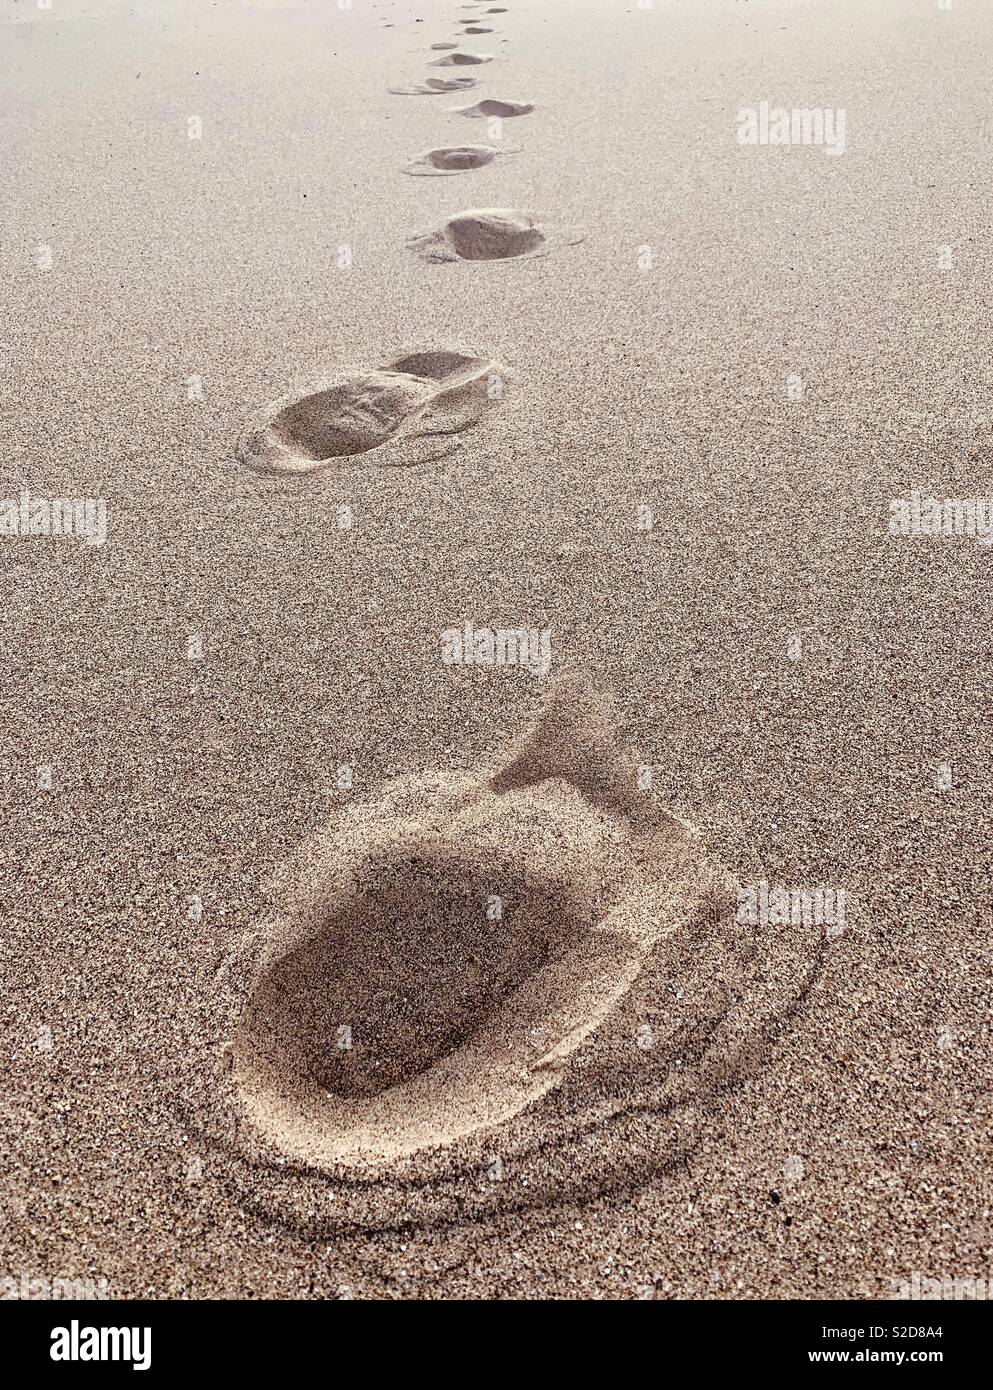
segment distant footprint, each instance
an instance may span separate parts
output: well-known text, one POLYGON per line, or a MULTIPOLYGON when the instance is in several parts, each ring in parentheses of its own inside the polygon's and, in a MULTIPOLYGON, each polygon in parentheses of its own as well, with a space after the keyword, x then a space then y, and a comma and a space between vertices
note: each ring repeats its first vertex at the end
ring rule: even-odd
POLYGON ((247 423, 236 450, 241 462, 258 470, 286 474, 306 474, 378 450, 375 462, 385 466, 420 464, 440 458, 457 446, 452 439, 477 423, 492 403, 502 398, 510 378, 508 371, 493 360, 448 350, 413 352, 372 371, 322 381, 268 405, 247 423))
POLYGON ((428 78, 425 82, 403 87, 392 87, 388 89, 390 94, 407 95, 439 95, 469 89, 477 85, 476 79, 468 77, 450 79, 428 78))
POLYGON ((503 147, 499 149, 488 146, 465 145, 432 149, 411 159, 402 172, 415 176, 449 176, 480 168, 492 163, 498 156, 520 152, 520 147, 513 148, 503 147))
POLYGON ((440 50, 451 50, 457 48, 457 43, 451 43, 443 42, 441 43, 437 43, 430 45, 431 51, 440 50))
POLYGON ((534 214, 513 209, 490 208, 466 210, 451 217, 441 227, 416 235, 407 241, 407 246, 427 260, 435 262, 476 261, 507 261, 543 255, 562 245, 574 245, 583 240, 583 235, 560 227, 539 223, 534 214))
POLYGON ((480 55, 461 52, 454 52, 432 62, 430 66, 474 66, 492 62, 492 55, 480 55))
POLYGON ((527 115, 535 110, 535 103, 488 99, 483 99, 471 106, 458 108, 460 114, 472 119, 482 119, 488 117, 512 118, 527 115))
POLYGON ((467 35, 478 35, 492 33, 492 29, 475 26, 469 27, 464 31, 467 35))

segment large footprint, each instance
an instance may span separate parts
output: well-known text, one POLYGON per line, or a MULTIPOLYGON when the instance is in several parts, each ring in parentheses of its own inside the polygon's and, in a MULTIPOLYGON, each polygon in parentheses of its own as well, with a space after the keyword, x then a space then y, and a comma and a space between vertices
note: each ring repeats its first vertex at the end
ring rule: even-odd
POLYGON ((374 463, 384 466, 422 464, 442 457, 458 445, 455 438, 477 423, 489 407, 503 398, 512 377, 495 359, 452 350, 430 350, 407 353, 382 368, 322 379, 266 406, 248 421, 237 444, 237 455, 244 464, 261 471, 288 474, 310 473, 375 451, 374 463))
POLYGON ((760 1067, 812 983, 820 947, 736 924, 734 880, 710 857, 694 831, 662 808, 639 784, 637 759, 621 752, 608 708, 582 686, 561 686, 535 731, 501 764, 481 776, 432 773, 400 780, 342 814, 303 845, 283 876, 279 917, 259 929, 247 1002, 236 1028, 225 1090, 238 1127, 237 1151, 284 1174, 263 1201, 308 1230, 433 1220, 605 1190, 664 1169, 692 1148, 703 1117, 723 1093, 760 1067))

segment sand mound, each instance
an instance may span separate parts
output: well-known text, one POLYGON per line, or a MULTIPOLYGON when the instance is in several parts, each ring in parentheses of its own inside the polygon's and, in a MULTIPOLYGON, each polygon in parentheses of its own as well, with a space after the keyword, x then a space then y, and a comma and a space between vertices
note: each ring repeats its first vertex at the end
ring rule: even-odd
POLYGON ((438 176, 453 175, 483 167, 491 163, 499 156, 519 152, 519 150, 486 146, 462 145, 464 146, 442 147, 426 151, 410 160, 403 170, 410 175, 428 176, 438 176))
POLYGON ((492 55, 479 55, 460 52, 453 52, 442 58, 433 61, 430 66, 473 66, 487 63, 492 61, 492 55))
POLYGON ((239 459, 254 468, 283 473, 307 473, 390 445, 375 461, 391 465, 428 462, 451 449, 451 437, 474 425, 492 402, 501 398, 509 374, 493 360, 453 351, 429 351, 406 355, 382 368, 322 383, 269 405, 248 423, 236 447, 239 459))
POLYGON ((439 229, 415 236, 406 244, 425 258, 432 261, 479 260, 503 260, 532 255, 544 248, 546 237, 531 214, 507 209, 477 209, 464 212, 451 218, 439 229))
POLYGON ((461 114, 469 118, 481 119, 487 117, 513 118, 525 115, 535 111, 534 103, 501 100, 495 99, 484 99, 470 106, 459 108, 461 114))
POLYGON ((388 89, 390 94, 407 95, 438 95, 450 92, 470 89, 476 85, 476 79, 466 77, 450 79, 428 78, 424 83, 418 83, 403 87, 392 87, 388 89))

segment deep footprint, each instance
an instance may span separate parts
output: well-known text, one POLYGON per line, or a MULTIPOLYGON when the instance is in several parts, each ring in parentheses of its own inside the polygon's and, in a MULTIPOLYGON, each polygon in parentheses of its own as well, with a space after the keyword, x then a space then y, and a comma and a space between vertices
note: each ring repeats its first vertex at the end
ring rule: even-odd
POLYGON ((461 1136, 514 1115, 559 1083, 561 1067, 630 988, 655 937, 673 929, 673 919, 692 907, 697 885, 673 908, 697 873, 698 851, 686 829, 665 816, 648 830, 661 882, 655 885, 639 871, 645 807, 631 759, 599 745, 597 729, 576 731, 559 710, 495 773, 481 781, 441 773, 399 780, 373 800, 352 806, 333 837, 313 837, 299 871, 304 900, 291 910, 292 921, 276 931, 235 1037, 235 1066, 246 1115, 285 1153, 313 1165, 382 1163, 461 1136))
POLYGON ((828 945, 818 933, 745 926, 738 921, 739 886, 640 778, 641 756, 623 746, 610 706, 579 682, 558 682, 534 731, 504 757, 464 775, 447 770, 401 778, 368 799, 341 808, 282 866, 274 886, 277 914, 248 928, 217 1000, 214 1111, 196 1103, 209 1076, 196 1056, 176 1098, 179 1115, 248 1212, 311 1240, 387 1230, 413 1232, 609 1198, 623 1201, 647 1181, 664 1187, 709 1140, 722 1144, 722 1117, 735 1091, 782 1056, 782 1040, 811 1006, 828 945))
POLYGON ((546 237, 531 214, 509 209, 473 209, 457 214, 437 229, 411 238, 406 245, 430 261, 485 261, 515 259, 536 254, 545 246, 546 237))
POLYGON ((410 160, 403 169, 405 173, 415 176, 441 176, 454 175, 484 167, 492 163, 499 156, 519 152, 519 148, 513 149, 483 146, 463 145, 465 146, 443 147, 426 151, 410 160))
POLYGON ((236 453, 241 461, 254 469, 287 474, 309 473, 380 449, 376 462, 391 466, 429 462, 452 450, 454 438, 475 424, 494 401, 501 399, 510 374, 494 360, 451 351, 425 351, 406 355, 380 369, 324 382, 269 405, 248 423, 239 441, 236 453))
POLYGON ((457 109, 464 116, 474 119, 481 119, 489 117, 512 118, 527 115, 535 110, 535 104, 526 102, 511 101, 494 99, 483 99, 473 105, 457 109))

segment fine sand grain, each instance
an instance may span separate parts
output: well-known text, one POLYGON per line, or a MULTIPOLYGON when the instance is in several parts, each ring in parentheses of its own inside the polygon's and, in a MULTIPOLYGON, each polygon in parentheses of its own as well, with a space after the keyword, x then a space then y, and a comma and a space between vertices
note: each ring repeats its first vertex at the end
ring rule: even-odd
POLYGON ((989 546, 967 535, 892 532, 893 499, 990 496, 989 4, 810 0, 516 0, 505 7, 416 0, 340 7, 297 0, 57 0, 52 9, 0 0, 4 74, 0 552, 4 621, 0 881, 5 1077, 0 1275, 105 1280, 111 1296, 138 1298, 885 1298, 910 1275, 986 1278, 991 1265, 991 788, 983 734, 990 716, 989 546), (846 111, 845 148, 739 141, 740 115, 763 105, 846 111), (464 33, 499 16, 498 61, 459 66, 464 33), (103 505, 106 536, 48 524, 103 505), (813 919, 809 895, 831 893, 833 920, 813 919))

